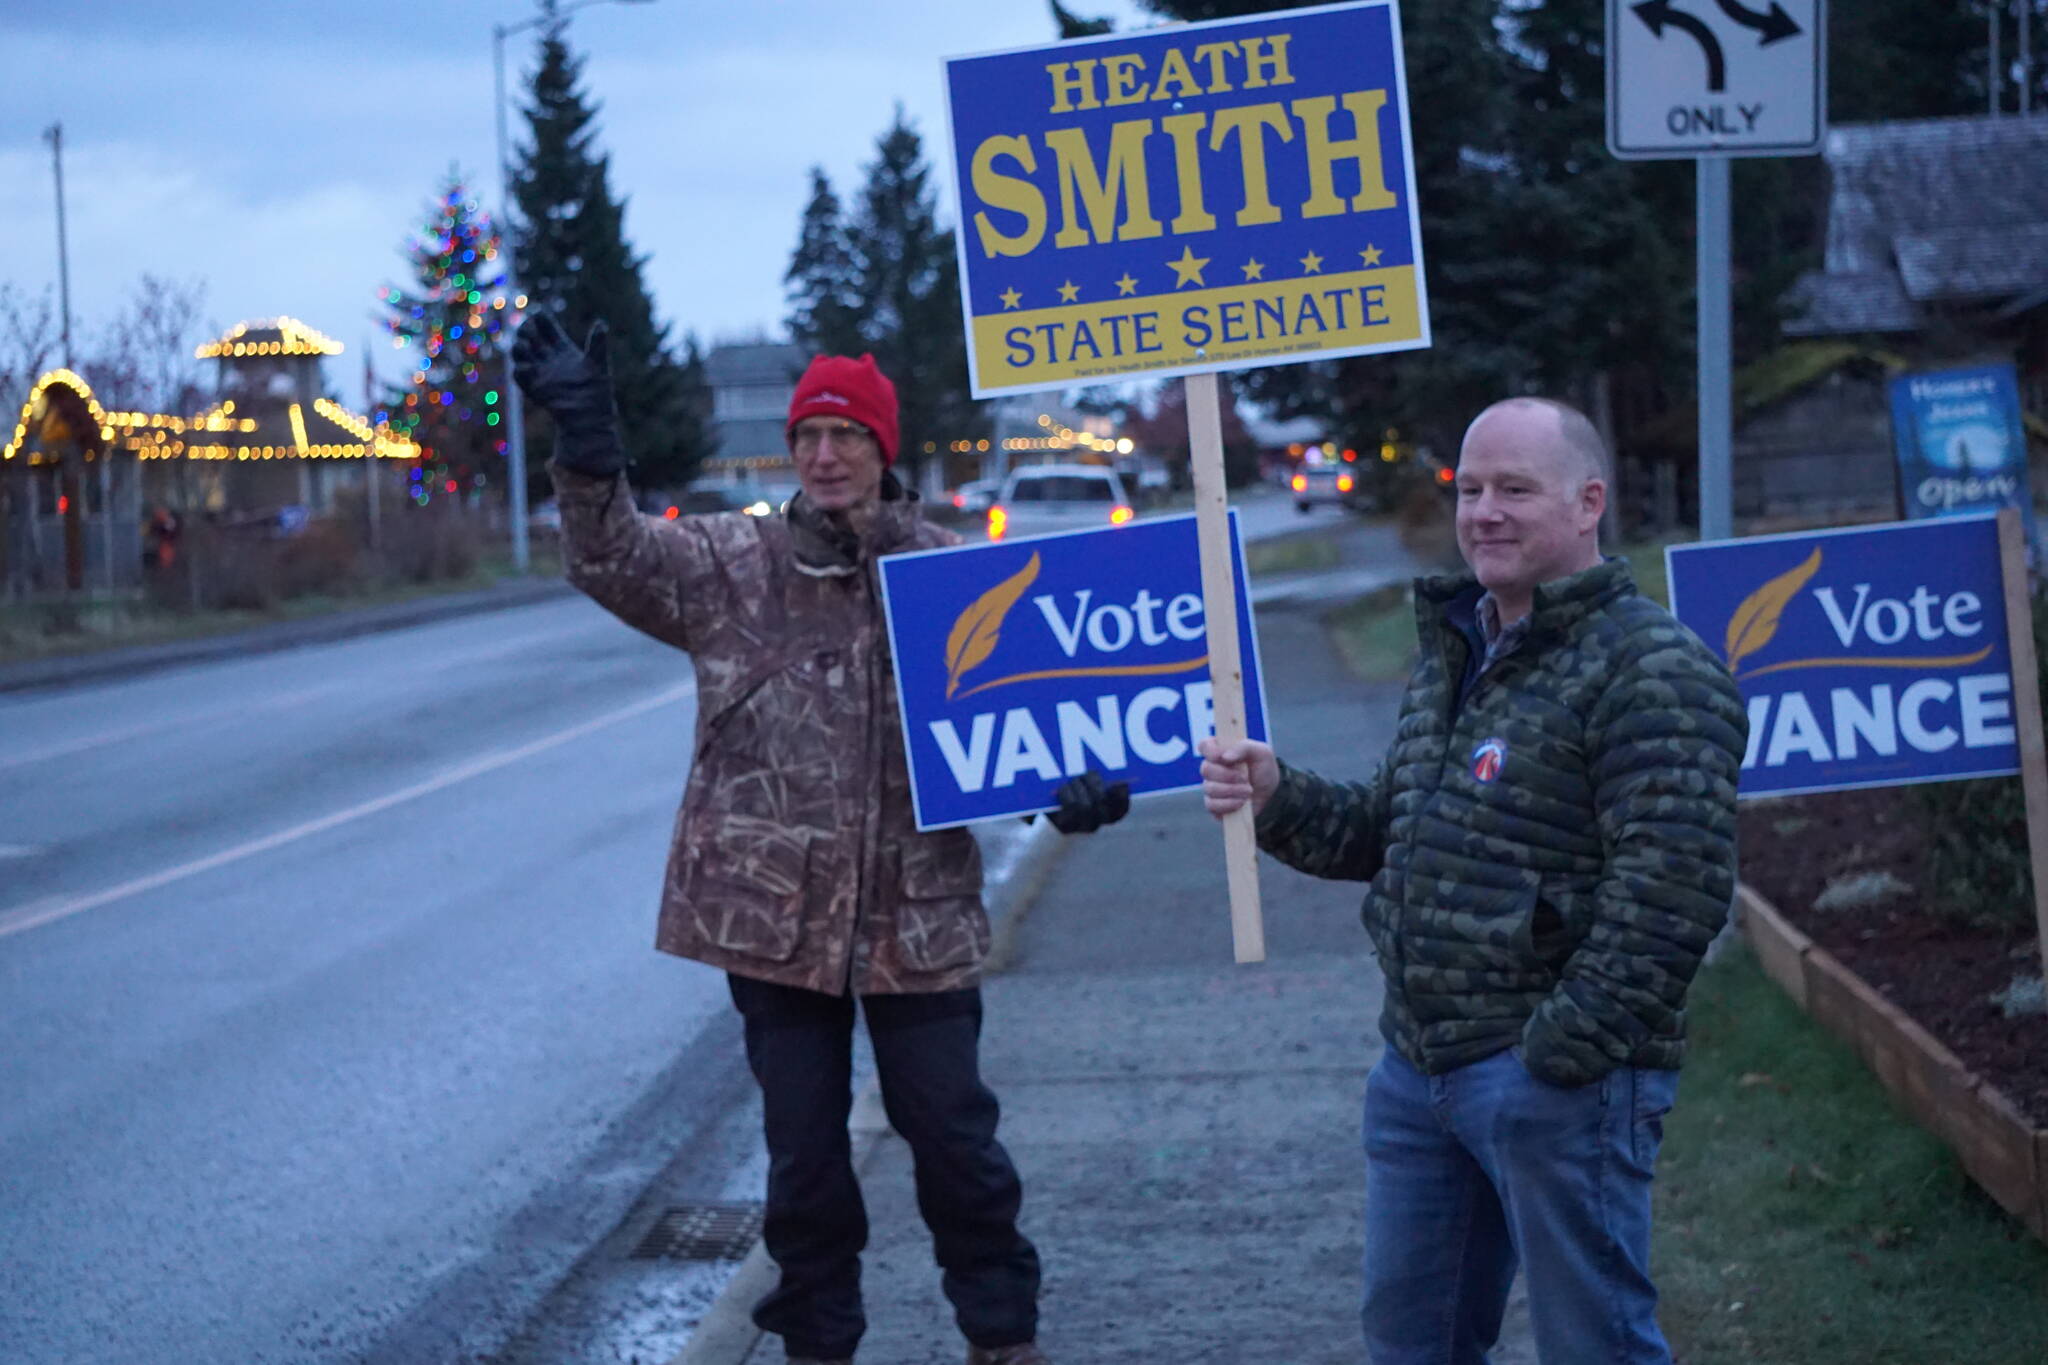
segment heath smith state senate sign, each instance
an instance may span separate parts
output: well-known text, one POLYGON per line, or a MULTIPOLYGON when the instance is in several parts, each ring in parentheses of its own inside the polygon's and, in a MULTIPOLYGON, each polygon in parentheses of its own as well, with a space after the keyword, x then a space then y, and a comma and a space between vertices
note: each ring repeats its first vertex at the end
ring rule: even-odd
POLYGON ((959 210, 957 231, 973 393, 983 397, 1149 375, 1188 374, 1426 346, 1430 344, 1397 7, 1384 2, 1301 9, 1255 20, 1193 24, 948 61, 946 75, 959 210))

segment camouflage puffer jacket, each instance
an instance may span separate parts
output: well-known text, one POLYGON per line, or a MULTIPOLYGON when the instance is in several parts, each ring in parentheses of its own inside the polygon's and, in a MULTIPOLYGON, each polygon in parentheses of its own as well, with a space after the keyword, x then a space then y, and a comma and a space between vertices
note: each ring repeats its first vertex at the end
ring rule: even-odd
POLYGON ((623 621, 692 655, 699 689, 695 753, 675 829, 659 915, 657 948, 747 977, 834 994, 918 993, 974 985, 989 944, 979 849, 968 831, 916 832, 874 560, 885 553, 958 543, 953 532, 923 522, 916 503, 895 487, 860 538, 794 501, 787 517, 723 513, 666 521, 637 513, 623 480, 590 479, 554 466, 569 580, 623 621))
POLYGON ((1528 638, 1462 689, 1472 645, 1451 614, 1472 609, 1480 590, 1471 579, 1421 579, 1415 588, 1421 649, 1389 753, 1370 782, 1343 785, 1283 765, 1282 783, 1256 822, 1262 848, 1314 876, 1371 881, 1362 915, 1388 981, 1381 1025, 1389 1044, 1425 1073, 1440 1074, 1517 1045, 1532 1074, 1563 1087, 1586 1084, 1623 1065, 1676 1069, 1684 1056, 1684 995, 1733 898, 1736 783, 1748 720, 1731 676, 1691 632, 1636 590, 1625 562, 1614 560, 1536 589, 1528 638))

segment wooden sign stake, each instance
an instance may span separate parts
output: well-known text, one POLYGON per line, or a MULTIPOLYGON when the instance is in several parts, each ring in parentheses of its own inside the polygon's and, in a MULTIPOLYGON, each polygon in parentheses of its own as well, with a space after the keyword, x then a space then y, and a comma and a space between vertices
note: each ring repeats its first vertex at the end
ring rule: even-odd
POLYGON ((2013 710, 2016 722, 2029 844, 2036 920, 2044 971, 2048 973, 2048 747, 2044 747, 2043 720, 2039 703, 2039 664, 2033 636, 2031 603, 2028 589, 2024 530, 2018 509, 2006 508, 1998 513, 1998 531, 2011 664, 2013 710))
MULTIPOLYGON (((1184 392, 1189 429, 1216 736, 1227 745, 1247 738, 1247 717, 1241 661, 1216 374, 1187 375, 1184 392)), ((1224 819, 1223 827, 1235 960, 1239 963, 1262 962, 1266 956, 1257 874, 1254 814, 1249 804, 1224 819)))

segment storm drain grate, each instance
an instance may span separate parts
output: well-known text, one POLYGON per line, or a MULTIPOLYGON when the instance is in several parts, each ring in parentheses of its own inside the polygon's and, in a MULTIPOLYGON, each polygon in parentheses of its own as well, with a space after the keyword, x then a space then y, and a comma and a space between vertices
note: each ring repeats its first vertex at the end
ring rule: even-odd
POLYGON ((672 1207, 662 1214, 631 1254, 633 1259, 662 1259, 708 1261, 744 1259, 762 1232, 763 1208, 755 1203, 709 1203, 672 1207))

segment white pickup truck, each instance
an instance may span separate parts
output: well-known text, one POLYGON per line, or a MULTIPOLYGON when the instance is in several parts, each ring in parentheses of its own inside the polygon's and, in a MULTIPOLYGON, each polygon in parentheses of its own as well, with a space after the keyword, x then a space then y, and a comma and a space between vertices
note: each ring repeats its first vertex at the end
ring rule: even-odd
POLYGON ((1127 524, 1136 517, 1135 509, 1115 471, 1095 465, 1053 464, 1018 467, 1008 475, 996 500, 988 510, 988 536, 993 542, 1011 537, 1127 524))

